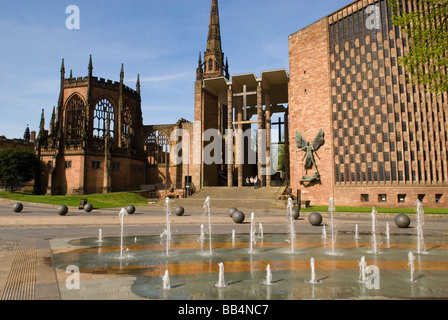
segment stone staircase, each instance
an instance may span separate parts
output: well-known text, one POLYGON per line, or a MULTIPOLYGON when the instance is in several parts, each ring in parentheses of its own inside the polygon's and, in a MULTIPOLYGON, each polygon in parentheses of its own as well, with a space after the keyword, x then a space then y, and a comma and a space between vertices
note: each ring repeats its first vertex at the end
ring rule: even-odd
POLYGON ((210 187, 202 190, 193 195, 189 198, 185 199, 171 199, 171 207, 182 206, 186 209, 194 210, 199 212, 203 210, 203 205, 207 197, 210 197, 210 207, 216 212, 227 213, 230 208, 235 207, 244 212, 255 211, 265 211, 275 209, 286 209, 286 202, 279 199, 286 187, 264 187, 257 189, 249 187, 210 187))

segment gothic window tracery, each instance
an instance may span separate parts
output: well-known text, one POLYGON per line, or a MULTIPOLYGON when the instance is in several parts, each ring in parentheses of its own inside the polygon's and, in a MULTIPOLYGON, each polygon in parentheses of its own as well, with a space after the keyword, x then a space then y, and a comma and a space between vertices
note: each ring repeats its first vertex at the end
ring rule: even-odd
POLYGON ((95 107, 94 112, 93 137, 99 139, 104 140, 109 130, 109 135, 112 140, 114 137, 114 119, 115 121, 114 113, 114 109, 112 104, 107 98, 103 98, 97 103, 95 107))
POLYGON ((75 145, 80 144, 82 140, 82 136, 84 115, 84 111, 85 107, 84 103, 82 99, 79 95, 75 95, 67 102, 66 113, 66 140, 67 144, 75 145))
POLYGON ((148 156, 148 160, 149 164, 154 165, 165 165, 169 163, 170 143, 168 136, 164 133, 160 131, 156 130, 149 135, 145 143, 148 156))

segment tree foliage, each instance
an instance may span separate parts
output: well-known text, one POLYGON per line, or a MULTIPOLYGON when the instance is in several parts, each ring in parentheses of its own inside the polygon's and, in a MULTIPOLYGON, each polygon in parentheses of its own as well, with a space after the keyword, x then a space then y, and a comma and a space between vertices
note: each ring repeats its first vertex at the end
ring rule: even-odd
POLYGON ((0 177, 3 181, 7 182, 10 186, 12 191, 15 184, 22 182, 27 182, 35 178, 36 171, 39 167, 39 160, 33 152, 25 150, 19 149, 5 149, 0 151, 0 177))
POLYGON ((447 76, 448 65, 448 0, 404 0, 390 0, 389 3, 393 13, 393 23, 409 35, 409 51, 404 58, 400 59, 400 63, 404 66, 410 75, 414 84, 426 86, 428 92, 440 93, 448 91, 448 74, 447 76), (411 10, 416 2, 417 7, 411 10))

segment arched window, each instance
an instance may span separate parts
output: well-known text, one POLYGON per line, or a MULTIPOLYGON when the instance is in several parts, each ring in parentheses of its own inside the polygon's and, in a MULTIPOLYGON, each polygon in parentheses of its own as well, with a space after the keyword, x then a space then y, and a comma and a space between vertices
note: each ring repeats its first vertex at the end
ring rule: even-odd
POLYGON ((66 106, 66 143, 72 145, 76 145, 82 143, 82 135, 84 116, 84 112, 85 106, 83 101, 81 97, 75 94, 68 102, 66 106))
POLYGON ((105 138, 108 132, 111 139, 113 139, 114 135, 114 111, 113 106, 109 100, 105 98, 103 98, 96 104, 94 112, 94 117, 93 132, 94 138, 103 139, 105 138))
POLYGON ((164 133, 160 131, 156 130, 149 135, 146 141, 146 148, 148 156, 148 160, 149 164, 158 165, 165 165, 169 163, 170 155, 169 157, 170 149, 170 142, 168 136, 164 133))

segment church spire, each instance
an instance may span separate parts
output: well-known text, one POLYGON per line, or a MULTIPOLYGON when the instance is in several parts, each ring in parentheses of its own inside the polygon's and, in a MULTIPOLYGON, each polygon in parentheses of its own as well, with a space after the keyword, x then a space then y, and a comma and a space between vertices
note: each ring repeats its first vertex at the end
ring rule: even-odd
POLYGON ((89 77, 93 76, 92 75, 93 67, 92 59, 92 55, 90 55, 88 69, 89 77))
POLYGON ((61 77, 62 79, 65 75, 65 68, 64 59, 62 59, 61 70, 61 77))
POLYGON ((224 55, 222 51, 221 36, 219 15, 218 0, 212 0, 210 15, 209 28, 207 42, 207 48, 204 54, 204 72, 203 77, 206 78, 220 77, 224 75, 224 55))
POLYGON ((207 43, 207 52, 216 52, 214 53, 222 52, 220 27, 219 16, 218 0, 212 0, 209 27, 207 43))
POLYGON ((137 77, 136 90, 139 95, 141 95, 141 89, 140 80, 140 76, 139 73, 137 77))

